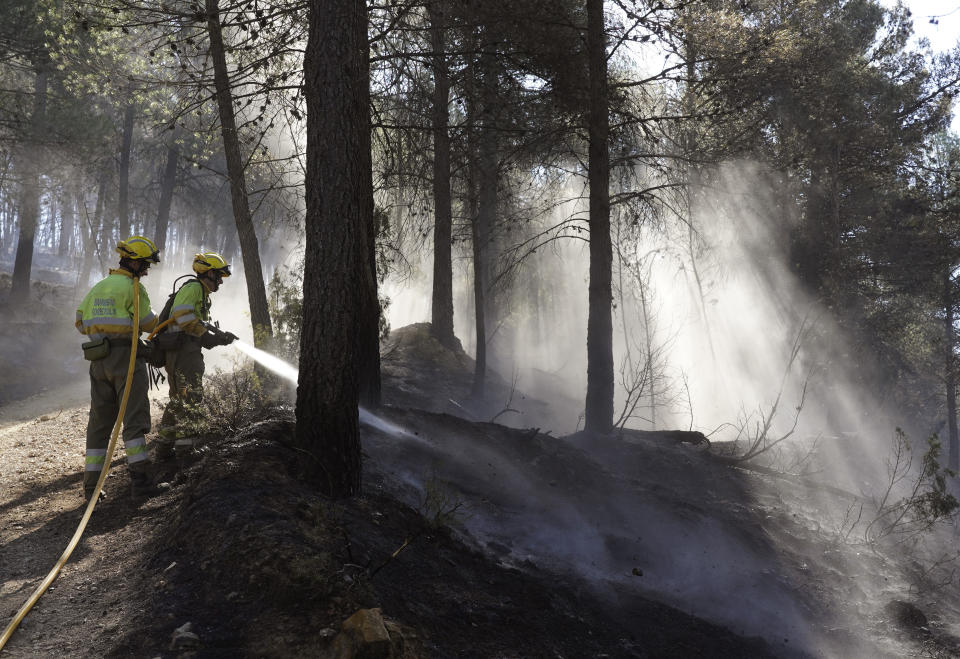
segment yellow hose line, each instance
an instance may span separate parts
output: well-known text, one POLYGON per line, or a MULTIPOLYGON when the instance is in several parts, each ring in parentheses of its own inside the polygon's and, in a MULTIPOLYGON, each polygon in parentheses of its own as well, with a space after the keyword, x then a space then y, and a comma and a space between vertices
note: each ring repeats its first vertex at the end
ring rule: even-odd
POLYGON ((175 319, 172 317, 166 320, 158 325, 148 336, 146 340, 150 340, 154 338, 159 332, 163 328, 174 321, 175 319))
MULTIPOLYGON (((118 414, 108 446, 104 466, 96 485, 95 491, 88 502, 83 516, 67 547, 41 584, 37 588, 8 625, 0 639, 0 649, 1 651, 20 623, 56 578, 78 544, 91 516, 99 497, 99 494, 108 475, 113 454, 116 446, 123 417, 131 389, 130 385, 135 365, 139 331, 133 331, 131 345, 131 351, 125 387, 118 414)), ((134 296, 133 313, 135 330, 139 328, 139 277, 133 277, 134 296)))

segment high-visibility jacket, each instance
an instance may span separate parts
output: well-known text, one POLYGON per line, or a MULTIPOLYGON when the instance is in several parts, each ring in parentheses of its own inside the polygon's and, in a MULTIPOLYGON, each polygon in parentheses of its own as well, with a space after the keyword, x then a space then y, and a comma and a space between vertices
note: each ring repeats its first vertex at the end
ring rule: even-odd
POLYGON ((176 294, 171 308, 170 315, 175 321, 169 326, 168 331, 175 332, 183 331, 190 335, 198 337, 207 332, 204 324, 210 320, 210 310, 211 304, 209 292, 203 282, 195 280, 183 285, 176 294))
MULTIPOLYGON (((93 339, 130 337, 134 327, 133 316, 133 297, 132 274, 122 269, 111 269, 108 276, 96 284, 86 295, 76 311, 76 321, 75 325, 79 332, 93 339)), ((138 328, 140 332, 153 330, 157 324, 157 318, 152 310, 148 294, 143 285, 138 283, 139 289, 139 317, 138 328)))

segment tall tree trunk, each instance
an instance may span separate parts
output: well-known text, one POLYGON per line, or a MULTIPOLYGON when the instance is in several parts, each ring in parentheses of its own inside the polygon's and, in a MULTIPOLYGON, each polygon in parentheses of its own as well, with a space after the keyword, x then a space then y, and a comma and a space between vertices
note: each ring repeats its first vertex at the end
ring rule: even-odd
POLYGON ((231 191, 232 205, 242 253, 255 343, 261 346, 272 334, 272 327, 270 318, 257 238, 250 213, 242 160, 236 123, 219 14, 218 0, 205 0, 208 32, 210 40, 210 54, 214 69, 214 80, 225 155, 231 191))
POLYGON ((40 217, 46 219, 46 222, 41 221, 38 226, 38 230, 40 234, 40 246, 46 249, 48 253, 52 252, 57 246, 60 232, 58 219, 62 214, 62 210, 60 200, 58 195, 59 191, 55 184, 48 187, 46 198, 46 212, 41 212, 40 217), (48 228, 44 231, 45 223, 48 228))
POLYGON ((485 391, 486 363, 486 328, 485 309, 486 305, 485 286, 486 277, 483 247, 486 233, 481 230, 479 203, 475 180, 471 171, 471 179, 468 184, 468 203, 470 210, 473 259, 473 282, 475 317, 475 337, 476 341, 475 356, 475 369, 472 387, 472 397, 483 398, 485 391))
POLYGON ((124 113, 122 132, 122 139, 118 177, 119 188, 118 193, 118 227, 121 239, 126 239, 130 234, 129 185, 130 162, 134 125, 135 112, 133 104, 126 106, 124 113))
MULTIPOLYGON (((0 199, 0 255, 6 254, 8 247, 8 241, 10 241, 13 221, 9 212, 9 201, 6 195, 0 199)), ((6 189, 11 171, 11 160, 8 154, 0 154, 0 189, 6 189)))
POLYGON ((115 234, 116 225, 112 217, 108 217, 108 209, 111 203, 110 192, 110 185, 112 170, 105 166, 100 169, 100 176, 98 184, 98 192, 95 210, 95 222, 99 227, 98 242, 101 250, 98 254, 103 264, 103 250, 109 249, 115 241, 125 239, 115 234))
POLYGON ((956 355, 957 339, 954 325, 955 321, 953 288, 954 284, 948 271, 945 276, 944 287, 944 299, 945 361, 946 406, 948 428, 948 468, 955 471, 960 470, 960 435, 958 435, 957 410, 956 355))
POLYGON ((39 217, 40 201, 40 174, 39 170, 40 142, 43 130, 47 92, 47 75, 44 67, 46 63, 37 63, 35 77, 34 105, 31 120, 30 133, 21 148, 21 168, 22 182, 19 213, 20 228, 10 294, 10 300, 14 305, 26 302, 29 296, 34 244, 39 217))
POLYGON ((167 159, 161 182, 161 193, 158 206, 157 221, 153 239, 161 251, 165 249, 171 205, 176 181, 178 158, 178 151, 171 145, 167 153, 167 159))
POLYGON ((72 255, 71 244, 75 228, 76 208, 74 204, 75 198, 71 193, 70 187, 66 187, 61 192, 61 217, 60 232, 58 240, 58 257, 62 260, 72 255))
POLYGON ((370 245, 374 235, 366 4, 355 0, 314 0, 310 1, 309 34, 304 66, 307 107, 306 246, 304 269, 304 294, 298 391, 296 441, 314 460, 305 465, 309 477, 316 479, 325 495, 337 498, 359 494, 361 486, 361 458, 358 422, 362 362, 368 334, 370 290, 376 298, 376 276, 371 271, 370 245))
MULTIPOLYGON (((467 108, 466 125, 468 166, 466 191, 467 195, 466 202, 470 218, 472 243, 475 343, 475 367, 471 395, 476 398, 482 398, 485 392, 487 354, 486 323, 486 283, 488 279, 485 267, 485 247, 486 233, 481 227, 480 191, 480 180, 482 176, 481 152, 483 121, 477 117, 484 109, 478 72, 479 65, 472 56, 468 61, 466 73, 466 98, 467 108)), ((479 44, 478 35, 472 34, 471 50, 476 50, 479 44)))
POLYGON ((80 270, 77 281, 78 291, 85 292, 90 279, 94 254, 98 252, 98 243, 97 238, 99 227, 99 220, 96 211, 92 219, 87 212, 86 198, 79 183, 76 190, 76 206, 78 210, 78 220, 80 227, 81 244, 80 248, 82 255, 80 270))
POLYGON ((587 335, 587 388, 585 408, 585 431, 607 433, 613 428, 614 375, 612 345, 612 247, 610 230, 609 175, 609 158, 608 135, 609 131, 606 44, 604 22, 603 0, 587 0, 587 40, 590 96, 588 118, 589 154, 589 229, 590 233, 589 300, 587 335))
POLYGON ((452 206, 450 172, 450 138, 448 130, 450 78, 445 52, 443 0, 435 0, 428 4, 430 23, 434 85, 432 105, 432 122, 434 152, 433 171, 434 221, 434 249, 431 323, 433 335, 447 348, 455 348, 457 343, 454 332, 454 324, 452 256, 452 206))
POLYGON ((496 217, 498 201, 498 176, 497 137, 493 124, 492 107, 484 105, 484 124, 480 129, 477 165, 477 211, 473 218, 474 285, 477 320, 477 355, 473 385, 473 394, 481 398, 484 394, 487 365, 489 361, 490 351, 486 329, 490 325, 491 295, 491 236, 496 217))
POLYGON ((110 173, 106 167, 100 169, 100 176, 98 184, 98 191, 95 209, 94 223, 98 230, 97 237, 98 249, 97 253, 102 267, 104 264, 103 252, 109 249, 114 240, 113 229, 112 223, 107 222, 106 214, 109 203, 109 185, 110 173))

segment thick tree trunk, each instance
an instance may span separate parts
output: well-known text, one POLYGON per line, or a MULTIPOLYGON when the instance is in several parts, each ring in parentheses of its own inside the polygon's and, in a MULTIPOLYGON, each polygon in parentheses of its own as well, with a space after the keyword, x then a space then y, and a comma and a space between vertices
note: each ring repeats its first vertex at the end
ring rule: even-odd
POLYGON ((433 335, 445 346, 452 349, 457 345, 454 332, 454 319, 452 273, 452 206, 450 172, 450 137, 448 132, 450 79, 445 53, 443 0, 435 0, 428 5, 430 21, 431 46, 433 51, 432 62, 434 84, 432 112, 434 155, 433 165, 434 227, 434 249, 431 322, 433 335))
POLYGON ((243 260, 255 343, 261 346, 272 334, 272 327, 270 318, 257 238, 250 213, 239 141, 236 123, 219 14, 218 0, 206 0, 207 25, 210 42, 210 54, 214 69, 214 80, 233 208, 243 260))
POLYGON ((367 21, 366 4, 353 0, 312 0, 310 4, 309 33, 304 68, 307 105, 306 246, 304 269, 304 293, 297 409, 296 443, 313 458, 305 466, 309 477, 316 479, 325 495, 338 498, 358 494, 361 487, 361 459, 358 421, 362 352, 367 351, 370 290, 376 299, 376 279, 371 270, 370 248, 374 235, 369 96, 367 21))
POLYGON ((609 177, 609 157, 608 136, 609 130, 606 48, 604 25, 603 0, 587 0, 587 39, 590 97, 588 120, 589 152, 589 228, 590 232, 589 303, 587 335, 587 388, 585 408, 585 429, 590 432, 607 433, 613 428, 614 373, 612 347, 612 247, 610 230, 609 177))
POLYGON ((125 108, 122 131, 122 139, 118 177, 119 188, 118 193, 118 227, 121 239, 126 239, 130 234, 129 185, 130 163, 134 124, 135 112, 133 105, 129 105, 125 108))
POLYGON ((170 211, 176 180, 178 157, 178 151, 171 145, 167 153, 167 159, 161 182, 161 192, 159 201, 156 226, 153 239, 161 251, 165 249, 169 222, 170 211))
POLYGON ((40 207, 40 175, 39 171, 40 141, 43 131, 47 92, 47 75, 42 65, 38 65, 36 70, 33 114, 31 118, 30 134, 21 149, 20 165, 22 180, 19 214, 19 234, 9 300, 14 304, 26 303, 29 296, 33 254, 40 207))
POLYGON ((960 435, 958 435, 957 408, 956 358, 955 353, 957 340, 955 326, 953 284, 949 271, 945 276, 944 289, 944 296, 945 364, 946 408, 948 428, 948 468, 955 471, 960 470, 960 435))

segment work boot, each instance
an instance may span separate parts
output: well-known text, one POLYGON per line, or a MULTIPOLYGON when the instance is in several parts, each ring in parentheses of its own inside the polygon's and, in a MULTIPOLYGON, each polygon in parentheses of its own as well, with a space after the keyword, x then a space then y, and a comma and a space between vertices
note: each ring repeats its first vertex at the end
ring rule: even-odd
POLYGON ((131 497, 135 499, 142 499, 151 498, 165 493, 170 486, 166 482, 159 485, 153 483, 147 473, 140 471, 130 471, 131 489, 131 497))
MULTIPOLYGON (((90 489, 89 490, 85 488, 84 491, 84 501, 88 503, 93 495, 94 490, 90 489)), ((101 489, 98 496, 98 503, 102 502, 106 497, 105 492, 101 489)))
POLYGON ((154 441, 154 459, 158 462, 165 462, 171 460, 175 457, 175 452, 173 440, 161 437, 154 441))
POLYGON ((200 459, 202 456, 202 452, 199 448, 195 437, 177 438, 174 449, 179 468, 184 469, 200 459))

